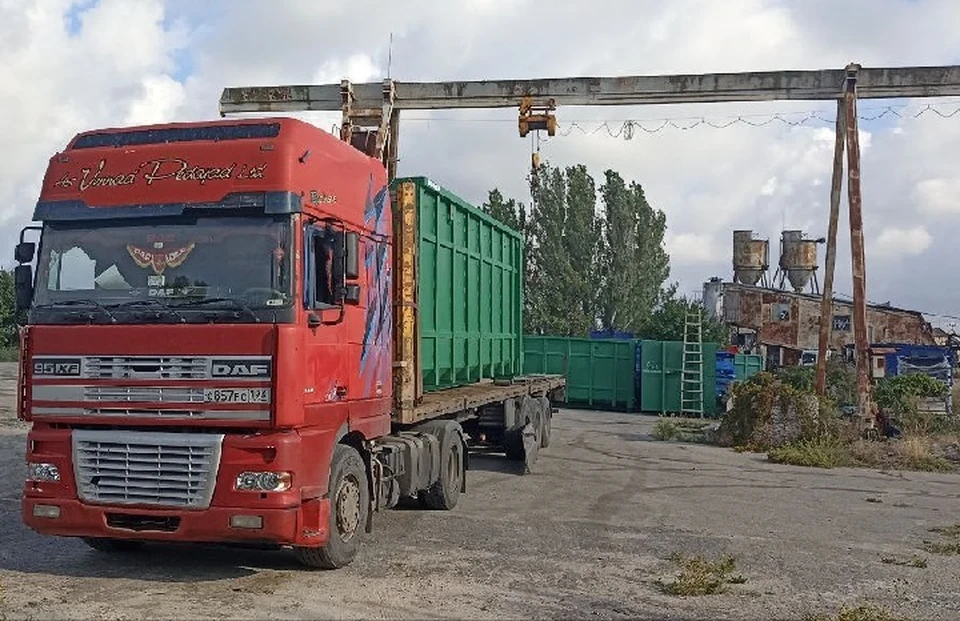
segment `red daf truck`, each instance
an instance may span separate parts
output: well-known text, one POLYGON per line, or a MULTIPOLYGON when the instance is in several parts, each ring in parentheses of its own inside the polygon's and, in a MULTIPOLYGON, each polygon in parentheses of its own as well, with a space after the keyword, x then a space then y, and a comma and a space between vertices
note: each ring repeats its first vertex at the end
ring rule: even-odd
POLYGON ((522 376, 522 241, 518 235, 424 178, 388 181, 384 165, 316 127, 293 119, 276 118, 107 129, 81 133, 50 160, 33 220, 16 248, 17 303, 29 313, 21 338, 17 415, 30 422, 22 516, 31 528, 43 534, 80 537, 97 550, 122 552, 152 541, 258 544, 291 548, 306 566, 336 568, 351 563, 374 512, 411 498, 427 509, 453 509, 465 487, 469 447, 496 444, 511 458, 531 463, 549 439, 552 404, 565 387, 561 376, 522 376))

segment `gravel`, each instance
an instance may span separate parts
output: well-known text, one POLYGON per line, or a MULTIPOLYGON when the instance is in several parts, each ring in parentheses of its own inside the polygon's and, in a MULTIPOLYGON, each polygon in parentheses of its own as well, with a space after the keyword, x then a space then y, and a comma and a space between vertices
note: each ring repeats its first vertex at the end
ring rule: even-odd
POLYGON ((20 505, 26 426, 14 420, 14 365, 0 365, 0 546, 0 618, 66 619, 217 618, 510 618, 800 619, 807 613, 834 612, 842 605, 872 602, 914 619, 960 618, 960 556, 929 555, 919 550, 923 540, 936 538, 928 529, 958 523, 958 475, 842 469, 825 471, 770 464, 765 457, 706 446, 655 442, 649 436, 656 418, 603 412, 561 411, 555 420, 551 447, 541 452, 533 473, 522 476, 499 455, 472 455, 467 492, 453 512, 394 510, 375 516, 375 528, 354 565, 334 572, 301 570, 289 552, 207 547, 154 545, 126 556, 95 553, 77 540, 38 536, 21 524, 20 505), (733 555, 746 584, 731 586, 725 594, 683 598, 664 594, 657 582, 674 576, 671 554, 733 555), (883 563, 881 557, 912 557, 915 553, 929 560, 927 569, 883 563))

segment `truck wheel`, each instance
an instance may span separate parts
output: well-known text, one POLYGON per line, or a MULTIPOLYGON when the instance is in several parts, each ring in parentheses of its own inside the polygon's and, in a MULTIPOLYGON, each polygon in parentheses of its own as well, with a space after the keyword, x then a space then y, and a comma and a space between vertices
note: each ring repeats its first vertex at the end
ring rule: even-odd
POLYGON ((330 504, 330 514, 328 526, 329 534, 327 544, 322 547, 294 547, 294 551, 300 563, 309 567, 328 569, 337 569, 350 564, 356 556, 359 548, 361 534, 365 526, 369 504, 369 491, 365 467, 360 454, 352 447, 342 444, 337 444, 334 449, 332 461, 329 490, 330 504))
POLYGON ((117 553, 132 552, 138 550, 145 544, 141 541, 105 538, 83 538, 83 541, 91 548, 98 551, 108 553, 117 553))
POLYGON ((521 427, 507 432, 504 437, 503 444, 507 458, 514 461, 525 461, 528 468, 536 459, 536 454, 541 442, 542 424, 538 405, 535 399, 528 395, 524 395, 519 401, 518 405, 520 412, 519 420, 523 422, 521 427))
POLYGON ((549 447, 552 428, 552 406, 549 399, 541 395, 538 399, 542 424, 541 431, 540 447, 545 448, 549 447))
POLYGON ((452 510, 457 504, 463 483, 464 469, 464 453, 460 435, 455 428, 457 423, 453 423, 441 436, 439 480, 426 490, 421 491, 419 495, 420 504, 426 508, 434 510, 452 510))

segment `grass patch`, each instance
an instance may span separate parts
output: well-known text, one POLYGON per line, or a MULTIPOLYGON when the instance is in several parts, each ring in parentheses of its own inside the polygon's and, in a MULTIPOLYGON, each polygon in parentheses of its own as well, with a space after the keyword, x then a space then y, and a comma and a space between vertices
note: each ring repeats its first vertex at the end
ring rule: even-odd
POLYGON ((685 420, 681 419, 675 420, 665 418, 661 418, 656 424, 652 433, 652 437, 656 440, 661 441, 675 441, 703 443, 707 441, 705 434, 707 429, 710 425, 710 422, 685 420))
POLYGON ((917 555, 914 555, 908 559, 891 556, 887 556, 881 557, 881 563, 916 568, 928 568, 928 563, 926 559, 917 555))
POLYGON ((736 562, 733 557, 727 556, 714 561, 709 561, 700 556, 689 557, 678 554, 673 554, 670 559, 681 569, 672 582, 665 583, 661 582, 660 586, 666 593, 677 596, 699 596, 723 593, 729 584, 744 584, 747 580, 743 575, 732 575, 736 568, 736 562))
POLYGON ((908 436, 903 438, 875 441, 859 439, 850 442, 833 436, 824 436, 819 438, 804 440, 768 450, 768 459, 776 463, 819 468, 854 467, 881 468, 885 470, 900 470, 938 472, 951 472, 958 468, 941 454, 947 444, 932 436, 908 436))
POLYGON ((955 524, 950 526, 930 528, 930 532, 938 533, 942 539, 936 541, 924 541, 922 548, 927 552, 940 555, 960 555, 960 524, 955 524))
POLYGON ((836 615, 824 614, 819 614, 807 615, 803 617, 803 621, 902 621, 902 618, 894 615, 890 611, 883 607, 871 604, 863 604, 853 607, 843 606, 836 615))
POLYGON ((19 358, 19 352, 18 348, 14 347, 0 347, 0 362, 17 362, 19 358))
POLYGON ((768 459, 773 462, 792 465, 830 469, 831 468, 853 465, 854 461, 847 445, 836 438, 824 437, 822 438, 805 440, 773 449, 768 452, 768 459))

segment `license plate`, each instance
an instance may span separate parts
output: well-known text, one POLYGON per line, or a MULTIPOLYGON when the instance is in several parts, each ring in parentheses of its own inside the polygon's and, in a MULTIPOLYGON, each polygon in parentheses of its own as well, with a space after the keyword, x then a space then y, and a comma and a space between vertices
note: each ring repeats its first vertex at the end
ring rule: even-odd
POLYGON ((269 403, 270 399, 270 388, 215 388, 215 389, 204 389, 204 401, 210 403, 251 403, 260 404, 269 403))

